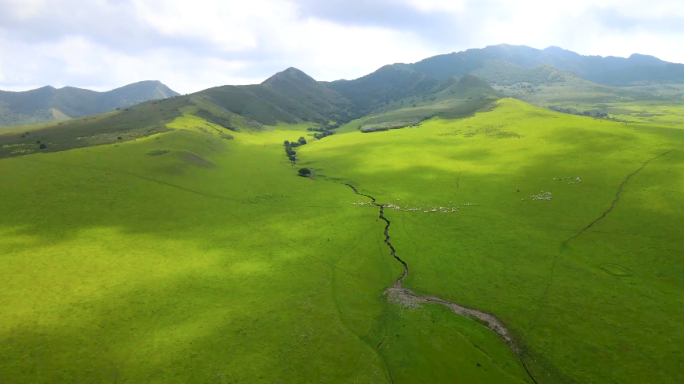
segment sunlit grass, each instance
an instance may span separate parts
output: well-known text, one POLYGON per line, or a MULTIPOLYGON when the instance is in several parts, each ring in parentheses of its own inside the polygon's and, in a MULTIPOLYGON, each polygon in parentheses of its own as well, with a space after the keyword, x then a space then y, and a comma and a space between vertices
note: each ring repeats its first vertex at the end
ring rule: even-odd
POLYGON ((386 214, 392 223, 392 241, 398 255, 408 263, 410 273, 403 285, 421 292, 494 313, 512 328, 520 344, 525 347, 528 363, 540 382, 650 382, 679 382, 682 374, 675 360, 664 356, 682 356, 677 346, 684 338, 676 319, 683 320, 681 279, 683 246, 678 239, 684 211, 681 199, 683 167, 680 149, 684 135, 682 130, 641 123, 626 124, 552 112, 507 98, 493 111, 462 120, 433 119, 416 128, 366 134, 353 130, 303 149, 301 159, 325 180, 350 183, 381 202, 411 207, 457 205, 460 211, 446 214, 388 210, 386 214), (614 210, 580 236, 580 231, 605 213, 611 206, 621 184, 648 161, 657 157, 626 183, 614 210), (631 271, 623 277, 605 272, 608 264, 631 271), (533 197, 550 196, 550 200, 533 197))

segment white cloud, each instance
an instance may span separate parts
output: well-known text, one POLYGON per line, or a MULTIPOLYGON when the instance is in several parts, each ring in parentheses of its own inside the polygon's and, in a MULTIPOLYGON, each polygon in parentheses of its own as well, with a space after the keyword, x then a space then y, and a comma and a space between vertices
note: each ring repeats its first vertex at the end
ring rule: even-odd
POLYGON ((462 11, 466 7, 467 1, 463 0, 404 0, 405 3, 413 7, 417 10, 423 12, 429 12, 440 11, 453 12, 462 11))
POLYGON ((4 0, 2 3, 3 12, 20 20, 28 19, 37 15, 46 10, 46 4, 45 0, 4 0))
POLYGON ((104 90, 141 80, 158 79, 180 92, 186 93, 217 85, 254 83, 290 66, 298 67, 319 80, 360 77, 390 62, 412 62, 436 54, 502 43, 529 45, 538 48, 555 45, 586 54, 627 56, 635 52, 654 55, 670 61, 684 62, 684 51, 676 49, 684 37, 684 2, 668 0, 577 0, 571 1, 520 0, 377 0, 371 4, 364 0, 330 0, 323 2, 307 0, 192 0, 50 0, 12 0, 0 0, 0 89, 13 89, 34 84, 71 85, 104 90))

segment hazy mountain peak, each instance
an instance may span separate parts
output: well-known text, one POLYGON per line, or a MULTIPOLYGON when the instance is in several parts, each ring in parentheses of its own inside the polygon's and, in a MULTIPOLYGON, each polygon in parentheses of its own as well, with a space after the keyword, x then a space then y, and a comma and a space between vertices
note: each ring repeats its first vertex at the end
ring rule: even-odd
POLYGON ((4 109, 0 115, 0 127, 17 125, 34 124, 55 121, 55 115, 64 118, 76 118, 101 113, 151 100, 167 98, 180 95, 157 80, 148 80, 127 85, 110 91, 100 92, 69 86, 57 89, 51 86, 47 86, 30 91, 20 92, 8 92, 0 91, 0 104, 4 104, 4 109))

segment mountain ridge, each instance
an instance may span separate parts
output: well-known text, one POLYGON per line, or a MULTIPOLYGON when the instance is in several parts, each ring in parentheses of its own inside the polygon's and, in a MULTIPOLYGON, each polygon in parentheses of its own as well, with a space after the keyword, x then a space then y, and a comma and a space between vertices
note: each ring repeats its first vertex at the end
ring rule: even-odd
POLYGON ((67 120, 106 112, 120 108, 128 107, 145 101, 161 99, 181 95, 157 80, 148 80, 130 84, 107 91, 101 92, 69 86, 57 88, 50 85, 26 91, 0 91, 0 127, 7 126, 35 124, 67 120))
POLYGON ((461 76, 482 69, 487 61, 503 61, 525 68, 533 68, 542 65, 550 65, 559 70, 573 72, 587 80, 603 85, 620 86, 640 85, 653 82, 662 83, 670 82, 679 83, 684 83, 684 64, 666 62, 654 56, 635 53, 626 58, 610 56, 587 56, 555 46, 551 46, 542 50, 526 46, 501 44, 481 48, 477 48, 433 56, 407 65, 417 71, 439 79, 451 76, 461 76), (664 76, 660 73, 663 68, 669 68, 664 76), (615 76, 615 72, 619 72, 620 76, 615 76))

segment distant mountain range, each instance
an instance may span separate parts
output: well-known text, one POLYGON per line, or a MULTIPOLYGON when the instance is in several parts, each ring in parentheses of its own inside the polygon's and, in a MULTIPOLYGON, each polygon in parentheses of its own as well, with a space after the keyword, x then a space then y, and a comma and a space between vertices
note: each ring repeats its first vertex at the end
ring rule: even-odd
MULTIPOLYGON (((230 129, 307 121, 319 124, 332 122, 342 123, 366 116, 366 126, 380 129, 412 125, 432 116, 465 116, 484 107, 494 99, 504 96, 516 97, 535 104, 553 108, 568 108, 568 104, 644 100, 666 97, 681 101, 684 81, 684 65, 665 62, 655 57, 635 54, 628 58, 585 56, 556 47, 540 50, 524 46, 499 45, 431 57, 412 64, 390 64, 358 79, 319 82, 296 68, 290 68, 274 75, 261 84, 238 86, 229 85, 211 88, 182 98, 173 104, 195 106, 197 115, 230 129), (679 84, 675 88, 662 85, 679 84)), ((179 95, 158 81, 145 81, 102 93, 69 87, 58 89, 47 87, 25 92, 0 92, 0 127, 67 120, 109 111, 152 100, 168 98, 179 95)), ((166 110, 159 114, 158 124, 171 117, 166 110)))
POLYGON ((590 56, 584 56, 574 52, 557 47, 551 47, 541 50, 525 46, 516 46, 503 44, 479 49, 470 49, 465 51, 435 56, 407 66, 414 70, 436 78, 482 73, 489 67, 505 63, 509 66, 531 69, 540 66, 550 66, 562 71, 570 71, 585 79, 599 84, 615 86, 630 86, 657 83, 684 83, 684 65, 664 61, 652 56, 633 54, 629 58, 590 56))
POLYGON ((143 81, 105 92, 99 92, 72 87, 66 87, 58 89, 48 86, 33 90, 22 92, 14 92, 0 91, 0 126, 10 126, 34 124, 66 120, 111 111, 117 108, 124 108, 146 101, 171 97, 180 95, 158 81, 143 81))

